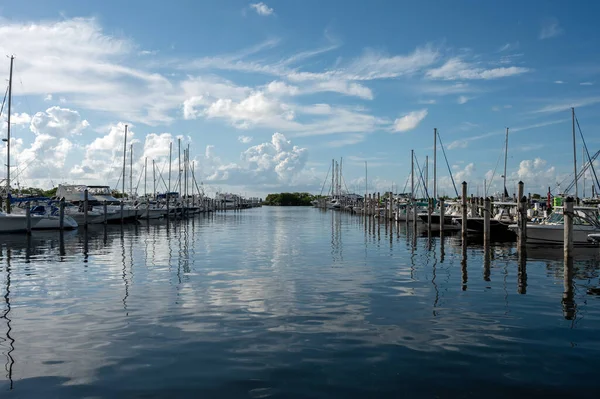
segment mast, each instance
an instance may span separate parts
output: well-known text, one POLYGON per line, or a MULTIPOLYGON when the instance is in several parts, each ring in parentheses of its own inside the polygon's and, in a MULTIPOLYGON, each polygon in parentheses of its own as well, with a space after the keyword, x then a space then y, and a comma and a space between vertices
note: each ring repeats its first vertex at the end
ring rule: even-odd
MULTIPOLYGON (((505 145, 504 169, 503 180, 503 186, 504 190, 502 194, 502 200, 505 201, 506 199, 506 195, 507 191, 506 187, 507 171, 507 159, 508 143, 508 139, 509 129, 508 127, 506 128, 505 145)), ((520 201, 520 199, 517 200, 520 201)))
POLYGON ((340 195, 342 191, 342 182, 343 176, 342 174, 343 158, 340 158, 339 176, 339 181, 340 191, 340 195))
POLYGON ((437 163, 436 165, 437 159, 436 151, 437 149, 437 128, 434 128, 434 136, 433 157, 433 197, 435 201, 437 198, 437 183, 436 179, 437 169, 437 163))
POLYGON ((414 201, 414 150, 411 150, 411 201, 414 201))
POLYGON ((171 174, 172 154, 172 141, 170 141, 169 146, 169 168, 168 185, 166 197, 167 221, 169 217, 169 206, 171 187, 171 174))
POLYGON ((8 92, 8 106, 7 129, 7 188, 6 209, 8 214, 12 213, 11 212, 10 195, 10 188, 11 190, 10 181, 10 159, 11 119, 12 88, 12 80, 13 68, 14 56, 10 56, 10 61, 9 83, 8 92))
POLYGON ((583 187, 582 198, 585 198, 586 187, 585 164, 585 146, 582 146, 582 168, 583 174, 582 172, 583 178, 583 187))
POLYGON ((134 192, 133 187, 133 146, 134 145, 130 144, 130 192, 132 199, 133 197, 134 192))
POLYGON ((155 161, 153 158, 152 162, 153 170, 153 198, 156 199, 156 184, 155 167, 155 161))
POLYGON ((334 198, 335 194, 335 161, 336 160, 332 159, 332 178, 331 187, 332 199, 334 198))
POLYGON ((183 191, 182 190, 182 179, 181 156, 181 140, 182 139, 178 138, 178 162, 179 172, 178 176, 179 192, 183 191))
POLYGON ((365 161, 365 191, 364 204, 366 204, 367 195, 368 191, 368 174, 367 161, 365 161))
POLYGON ((147 202, 147 157, 145 157, 144 172, 144 197, 147 202))
POLYGON ((575 115, 574 108, 571 108, 572 112, 572 126, 573 148, 573 165, 574 169, 575 187, 575 204, 578 204, 578 186, 577 167, 576 144, 575 121, 575 115))
POLYGON ((124 198, 125 194, 125 188, 126 168, 126 160, 127 140, 127 134, 128 126, 126 123, 125 128, 124 138, 123 157, 123 162, 122 183, 122 198, 124 198))
POLYGON ((426 154, 425 169, 425 187, 425 192, 429 194, 428 190, 429 186, 428 173, 428 165, 429 159, 428 161, 428 157, 426 154))

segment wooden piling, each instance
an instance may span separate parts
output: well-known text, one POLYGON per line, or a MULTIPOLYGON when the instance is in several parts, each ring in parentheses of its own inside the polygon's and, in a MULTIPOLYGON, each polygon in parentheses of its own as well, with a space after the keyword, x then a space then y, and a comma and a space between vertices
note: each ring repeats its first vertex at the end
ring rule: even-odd
POLYGON ((26 202, 26 232, 28 235, 31 234, 31 204, 30 202, 26 202))
POLYGON ((573 197, 568 197, 565 201, 563 206, 564 220, 564 257, 565 261, 572 259, 574 246, 573 243, 573 218, 574 214, 573 209, 574 205, 574 201, 573 197))
POLYGON ((120 200, 120 208, 121 224, 125 223, 124 222, 124 201, 122 200, 120 200))
POLYGON ((484 223, 484 247, 490 246, 489 245, 491 237, 490 225, 491 209, 491 203, 489 198, 485 198, 484 201, 483 213, 484 223))
POLYGON ((444 200, 445 199, 441 198, 439 199, 440 207, 440 235, 443 241, 444 227, 445 209, 444 200))
POLYGON ((431 221, 432 217, 433 205, 433 201, 430 197, 428 200, 428 209, 427 207, 428 219, 427 226, 428 236, 431 236, 432 225, 431 221))
POLYGON ((107 201, 105 200, 104 199, 103 204, 104 222, 104 224, 107 224, 108 219, 107 210, 107 201))
POLYGON ((64 229, 64 225, 65 205, 65 198, 61 198, 59 205, 59 228, 61 231, 64 229))
POLYGON ((88 222, 88 214, 89 200, 89 196, 88 189, 85 189, 84 192, 84 205, 83 209, 84 213, 84 228, 87 228, 88 222))
POLYGON ((462 198, 461 196, 462 203, 462 207, 461 212, 462 210, 461 231, 461 237, 463 242, 466 242, 467 236, 467 182, 463 180, 462 185, 462 198))
POLYGON ((520 200, 518 207, 518 252, 525 251, 527 239, 527 197, 523 196, 520 200))

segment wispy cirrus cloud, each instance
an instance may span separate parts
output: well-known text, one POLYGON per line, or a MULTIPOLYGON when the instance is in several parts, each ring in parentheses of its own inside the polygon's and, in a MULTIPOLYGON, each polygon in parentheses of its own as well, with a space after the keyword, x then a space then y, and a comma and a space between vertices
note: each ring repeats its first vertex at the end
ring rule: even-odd
POLYGON ((538 109, 529 112, 533 114, 544 113, 553 113, 565 111, 570 109, 574 107, 575 108, 588 106, 600 103, 600 97, 589 97, 585 98, 576 99, 568 100, 562 100, 557 102, 553 104, 547 105, 538 109))
POLYGON ((590 86, 594 85, 594 82, 587 81, 585 82, 581 82, 580 85, 583 86, 590 86))
POLYGON ((542 40, 551 38, 556 37, 560 35, 564 32, 560 26, 558 20, 555 18, 549 18, 543 21, 541 29, 539 35, 539 39, 542 40))
POLYGON ((450 80, 489 80, 502 78, 522 74, 530 71, 529 68, 513 66, 507 67, 487 68, 483 68, 471 63, 465 61, 459 57, 455 57, 450 59, 441 66, 427 71, 426 76, 431 79, 450 80))

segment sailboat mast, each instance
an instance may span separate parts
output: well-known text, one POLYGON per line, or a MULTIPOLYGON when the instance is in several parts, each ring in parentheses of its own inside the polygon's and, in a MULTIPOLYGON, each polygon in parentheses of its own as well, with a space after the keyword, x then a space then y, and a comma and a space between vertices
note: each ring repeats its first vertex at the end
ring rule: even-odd
POLYGON ((152 162, 153 170, 153 198, 156 199, 156 184, 155 167, 155 161, 153 158, 152 162))
POLYGON ((411 201, 414 201, 414 150, 411 150, 411 201))
POLYGON ((169 204, 170 198, 171 186, 172 160, 172 140, 169 144, 169 168, 168 185, 166 199, 167 219, 168 221, 169 213, 169 204))
POLYGON ((181 194, 182 188, 182 182, 181 177, 182 179, 181 173, 182 175, 181 160, 181 140, 182 139, 178 138, 178 164, 179 170, 178 179, 179 191, 181 194))
MULTIPOLYGON (((507 126, 506 130, 505 143, 504 165, 503 184, 503 189, 502 198, 504 202, 506 200, 506 196, 507 188, 506 190, 507 169, 507 159, 508 143, 508 139, 509 129, 507 126)), ((520 199, 517 200, 520 201, 520 199)))
POLYGON ((6 213, 11 214, 10 193, 11 188, 10 181, 10 143, 11 135, 10 137, 11 129, 11 114, 12 92, 12 80, 13 68, 14 56, 10 56, 10 61, 9 83, 8 92, 8 106, 7 129, 7 187, 6 209, 6 213))
POLYGON ((123 158, 123 162, 122 183, 122 198, 124 198, 125 194, 125 189, 126 169, 126 161, 127 141, 127 134, 128 126, 126 123, 125 128, 124 137, 123 158))
POLYGON ((335 161, 336 160, 332 159, 332 174, 331 191, 332 199, 334 198, 335 194, 335 161))
POLYGON ((575 203, 578 204, 578 186, 577 167, 576 144, 575 121, 575 117, 574 108, 571 108, 572 112, 572 126, 573 148, 573 165, 574 169, 575 187, 575 203))
POLYGON ((133 187, 133 146, 134 145, 130 144, 130 192, 132 199, 133 197, 134 192, 133 187))
POLYGON ((437 170, 437 156, 436 152, 437 148, 437 128, 434 128, 434 136, 433 157, 433 196, 434 200, 437 200, 437 182, 436 178, 437 170))
POLYGON ((342 174, 343 158, 340 158, 339 178, 340 191, 340 195, 342 191, 342 182, 343 176, 342 174))
POLYGON ((144 172, 144 197, 147 202, 147 157, 145 157, 144 172))
POLYGON ((428 175, 428 165, 429 159, 428 161, 428 157, 426 154, 425 167, 425 192, 428 193, 429 184, 428 175))

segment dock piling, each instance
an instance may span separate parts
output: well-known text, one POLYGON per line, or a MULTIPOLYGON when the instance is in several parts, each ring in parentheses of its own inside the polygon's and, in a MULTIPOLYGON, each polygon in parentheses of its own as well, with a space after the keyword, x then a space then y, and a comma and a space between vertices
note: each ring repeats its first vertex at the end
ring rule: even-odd
POLYGON ((488 247, 490 243, 491 234, 490 227, 491 207, 491 203, 489 198, 485 198, 484 201, 483 217, 484 219, 484 247, 488 247))
POLYGON ((88 216, 89 202, 89 198, 88 189, 85 189, 84 192, 84 210, 83 208, 84 214, 84 227, 87 228, 88 222, 88 216))
POLYGON ((468 212, 467 205, 467 182, 463 180, 462 185, 462 198, 461 196, 462 203, 462 207, 461 212, 462 210, 461 231, 461 236, 463 243, 466 242, 467 234, 467 210, 468 212))
POLYGON ((26 202, 26 232, 28 235, 31 234, 31 204, 30 202, 26 202))
POLYGON ((103 210, 104 224, 107 224, 108 219, 107 212, 107 202, 105 199, 103 202, 103 210))
POLYGON ((59 205, 59 228, 61 231, 64 229, 64 225, 65 205, 65 197, 61 198, 59 205))
POLYGON ((573 218, 574 214, 573 209, 574 205, 574 201, 573 197, 569 197, 565 199, 563 211, 564 215, 564 255, 565 263, 573 257, 573 218))
POLYGON ((443 240, 444 230, 445 207, 443 197, 439 199, 440 207, 440 234, 441 240, 443 240))

